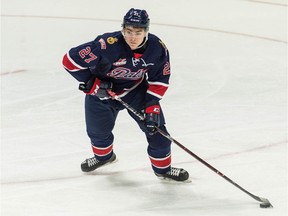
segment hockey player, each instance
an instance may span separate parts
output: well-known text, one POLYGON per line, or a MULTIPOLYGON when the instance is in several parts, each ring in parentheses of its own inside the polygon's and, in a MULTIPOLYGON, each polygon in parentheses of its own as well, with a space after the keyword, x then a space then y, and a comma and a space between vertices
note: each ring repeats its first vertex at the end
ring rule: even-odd
POLYGON ((85 114, 87 133, 90 139, 94 156, 85 160, 81 165, 82 172, 89 172, 115 160, 116 156, 113 150, 113 143, 114 137, 112 132, 118 112, 125 108, 120 102, 111 98, 107 91, 110 90, 136 110, 143 113, 146 120, 142 121, 128 110, 129 115, 136 121, 143 132, 145 132, 148 144, 148 153, 154 173, 160 178, 171 179, 177 181, 184 181, 188 179, 189 175, 187 171, 181 168, 176 168, 171 166, 171 141, 164 137, 155 130, 155 126, 168 133, 166 129, 164 116, 159 101, 165 93, 169 84, 170 70, 169 53, 167 48, 161 40, 156 36, 148 32, 150 20, 146 11, 138 9, 131 8, 124 17, 122 25, 122 30, 110 33, 105 33, 99 36, 94 40, 70 49, 63 57, 63 66, 70 74, 80 82, 79 89, 83 91, 86 95, 85 102, 85 114))

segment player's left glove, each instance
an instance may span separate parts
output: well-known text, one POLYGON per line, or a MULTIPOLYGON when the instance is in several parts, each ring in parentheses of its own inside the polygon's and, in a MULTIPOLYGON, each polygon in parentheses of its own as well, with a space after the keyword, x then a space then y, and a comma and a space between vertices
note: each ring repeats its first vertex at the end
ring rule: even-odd
POLYGON ((145 111, 145 117, 144 122, 147 132, 151 135, 155 134, 157 131, 155 127, 159 127, 160 123, 160 107, 157 103, 157 105, 152 105, 146 108, 145 111))
POLYGON ((92 78, 88 81, 85 83, 81 83, 79 86, 79 90, 80 90, 87 94, 96 96, 101 99, 108 98, 110 98, 110 96, 107 91, 107 90, 111 90, 113 85, 112 82, 108 81, 104 81, 95 77, 93 78, 92 78))

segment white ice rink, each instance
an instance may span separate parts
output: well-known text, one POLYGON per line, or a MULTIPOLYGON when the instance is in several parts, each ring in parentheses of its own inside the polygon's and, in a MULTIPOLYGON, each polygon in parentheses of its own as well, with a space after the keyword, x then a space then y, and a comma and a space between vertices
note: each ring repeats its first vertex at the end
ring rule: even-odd
POLYGON ((287 210, 287 22, 287 1, 283 0, 165 0, 112 0, 108 1, 88 0, 1 0, 1 216, 165 216, 287 216, 287 210), (159 36, 170 50, 172 70, 170 87, 162 101, 170 135, 247 190, 255 195, 269 199, 275 208, 261 209, 258 202, 210 170, 176 145, 172 145, 173 166, 185 168, 190 174, 193 183, 179 184, 161 182, 153 174, 146 151, 146 139, 126 111, 120 112, 114 132, 115 138, 114 149, 119 161, 89 174, 83 174, 80 169, 80 163, 92 154, 90 143, 85 131, 83 100, 85 95, 78 90, 78 83, 61 67, 62 56, 72 47, 94 39, 100 33, 119 30, 123 16, 131 7, 147 9, 151 19, 151 32, 159 36))

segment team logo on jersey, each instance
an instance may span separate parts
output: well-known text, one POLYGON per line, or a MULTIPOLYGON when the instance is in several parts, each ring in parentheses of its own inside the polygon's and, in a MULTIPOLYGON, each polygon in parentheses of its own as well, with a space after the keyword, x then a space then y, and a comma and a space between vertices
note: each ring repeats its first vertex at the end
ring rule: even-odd
POLYGON ((107 41, 109 44, 113 44, 118 41, 118 39, 113 37, 109 37, 108 36, 107 41))
POLYGON ((150 66, 151 64, 151 66, 155 64, 153 63, 146 63, 144 59, 140 58, 132 58, 132 63, 134 67, 137 67, 139 63, 142 63, 141 66, 146 67, 150 66))
POLYGON ((117 67, 119 68, 116 68, 107 74, 107 76, 114 77, 112 78, 118 79, 135 80, 137 80, 143 77, 147 70, 148 69, 140 69, 134 72, 127 68, 121 67, 117 67))
POLYGON ((127 62, 126 58, 122 59, 120 57, 120 59, 112 64, 115 66, 121 66, 126 64, 127 62))

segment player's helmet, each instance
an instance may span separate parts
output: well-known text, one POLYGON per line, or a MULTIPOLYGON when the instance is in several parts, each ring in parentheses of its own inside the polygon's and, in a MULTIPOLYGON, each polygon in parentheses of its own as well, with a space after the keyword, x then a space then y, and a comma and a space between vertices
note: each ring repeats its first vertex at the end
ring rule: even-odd
POLYGON ((122 27, 125 28, 125 26, 130 26, 144 28, 147 30, 148 30, 150 21, 148 13, 144 10, 131 8, 126 14, 123 19, 122 27))

